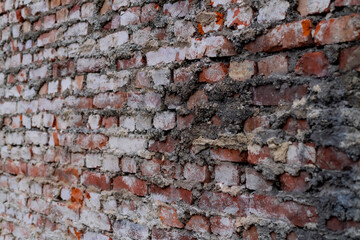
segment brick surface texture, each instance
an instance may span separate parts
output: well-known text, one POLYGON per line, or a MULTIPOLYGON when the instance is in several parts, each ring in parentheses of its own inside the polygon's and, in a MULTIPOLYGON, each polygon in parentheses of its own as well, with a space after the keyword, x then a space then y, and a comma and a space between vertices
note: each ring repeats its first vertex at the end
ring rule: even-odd
POLYGON ((360 0, 106 0, 0 0, 0 239, 8 240, 19 239, 146 240, 327 239, 360 239, 360 0))

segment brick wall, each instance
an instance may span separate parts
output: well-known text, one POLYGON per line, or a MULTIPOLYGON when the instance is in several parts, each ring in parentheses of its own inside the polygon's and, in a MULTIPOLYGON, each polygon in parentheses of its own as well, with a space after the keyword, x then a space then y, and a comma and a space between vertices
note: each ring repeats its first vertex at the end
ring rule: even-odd
POLYGON ((180 240, 209 239, 360 239, 360 233, 360 93, 360 0, 183 0, 141 0, 1 0, 0 4, 1 54, 0 65, 0 239, 85 239, 89 240, 132 239, 180 240))

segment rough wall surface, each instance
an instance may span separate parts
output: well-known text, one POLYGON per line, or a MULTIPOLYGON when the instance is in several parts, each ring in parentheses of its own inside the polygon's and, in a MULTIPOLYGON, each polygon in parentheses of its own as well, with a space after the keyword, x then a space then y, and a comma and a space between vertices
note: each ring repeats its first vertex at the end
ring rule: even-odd
POLYGON ((226 239, 360 239, 360 78, 360 29, 359 0, 211 0, 159 1, 145 0, 82 1, 66 0, 7 0, 0 3, 1 52, 0 95, 0 239, 155 239, 159 240, 226 239))

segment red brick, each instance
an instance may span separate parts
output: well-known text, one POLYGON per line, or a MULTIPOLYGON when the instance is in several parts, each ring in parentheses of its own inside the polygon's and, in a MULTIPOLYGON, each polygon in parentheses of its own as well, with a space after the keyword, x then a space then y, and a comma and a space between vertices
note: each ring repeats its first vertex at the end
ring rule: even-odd
POLYGON ((109 107, 112 108, 121 108, 126 101, 127 99, 127 93, 119 92, 115 93, 104 93, 96 95, 93 100, 93 103, 96 108, 100 108, 101 109, 109 107))
POLYGON ((187 223, 185 227, 185 229, 194 231, 199 232, 210 232, 210 225, 209 221, 206 217, 198 215, 195 215, 191 217, 191 218, 187 223))
POLYGON ((299 129, 300 130, 306 130, 310 129, 310 128, 306 120, 300 120, 293 118, 288 118, 283 128, 282 128, 287 134, 292 135, 296 135, 299 129))
POLYGON ((210 57, 217 57, 232 56, 236 54, 236 51, 234 46, 232 42, 227 39, 223 36, 212 36, 214 37, 210 37, 202 39, 192 39, 191 42, 191 46, 187 49, 186 54, 186 59, 190 59, 190 60, 202 58, 204 55, 210 57))
POLYGON ((246 45, 245 47, 248 51, 255 52, 272 52, 301 47, 312 45, 313 42, 311 34, 312 24, 311 20, 307 19, 299 21, 285 24, 277 27, 271 30, 265 35, 259 37, 253 42, 246 45))
POLYGON ((205 103, 209 100, 208 99, 207 95, 206 95, 204 90, 198 90, 191 96, 190 97, 187 103, 188 110, 189 109, 193 109, 197 106, 205 103))
POLYGON ((60 10, 56 12, 56 17, 57 23, 61 23, 66 21, 68 20, 68 16, 69 10, 67 8, 64 8, 60 9, 60 10))
POLYGON ((265 129, 270 127, 270 125, 268 117, 264 116, 259 116, 257 117, 252 117, 247 119, 244 123, 244 132, 249 133, 258 128, 262 128, 261 127, 265 128, 265 129))
POLYGON ((109 116, 111 117, 107 117, 103 118, 102 122, 102 126, 103 126, 108 129, 109 128, 113 127, 117 127, 119 124, 119 118, 115 116, 109 116))
POLYGON ((262 58, 258 63, 258 70, 260 75, 264 75, 266 77, 273 75, 284 75, 288 73, 289 63, 288 57, 282 54, 277 54, 279 55, 268 56, 270 57, 262 58))
POLYGON ((330 11, 330 0, 299 0, 298 7, 297 11, 298 10, 300 12, 301 16, 306 16, 310 14, 316 14, 330 11))
POLYGON ((17 161, 15 161, 7 160, 5 164, 5 171, 11 174, 15 175, 26 174, 26 172, 27 168, 26 163, 21 162, 17 161))
POLYGON ((166 141, 156 141, 150 145, 148 150, 154 152, 159 152, 163 153, 167 152, 170 153, 174 151, 179 141, 172 138, 168 136, 166 139, 166 141))
POLYGON ((75 69, 75 66, 74 61, 70 60, 67 61, 61 62, 54 64, 53 65, 53 77, 61 77, 68 76, 74 73, 75 69))
POLYGON ((347 156, 348 155, 340 150, 339 150, 334 147, 320 147, 317 149, 316 158, 316 164, 319 168, 329 170, 337 170, 350 169, 356 164, 347 156))
POLYGON ((211 230, 213 234, 217 234, 221 236, 226 236, 230 237, 235 232, 235 228, 234 221, 228 217, 214 216, 210 218, 211 228, 211 230))
POLYGON ((337 218, 335 217, 331 217, 328 221, 327 219, 326 225, 329 230, 336 232, 341 232, 347 229, 351 228, 360 229, 360 222, 348 221, 341 221, 337 218))
POLYGON ((221 126, 222 124, 222 120, 219 116, 215 115, 211 118, 212 125, 213 124, 215 126, 221 126))
POLYGON ((121 168, 123 172, 130 173, 136 173, 137 169, 137 167, 135 159, 128 157, 123 157, 121 160, 121 168))
POLYGON ((299 176, 291 176, 291 175, 286 173, 281 175, 280 178, 281 186, 284 191, 293 192, 303 192, 307 190, 309 186, 309 185, 306 181, 307 178, 311 178, 309 174, 305 172, 301 172, 299 176))
POLYGON ((226 77, 228 69, 228 64, 220 63, 212 63, 210 67, 206 68, 203 68, 203 70, 200 74, 199 79, 200 82, 214 83, 222 81, 226 77))
POLYGON ((316 27, 315 36, 315 41, 317 45, 321 45, 338 43, 359 40, 360 38, 358 32, 360 28, 356 23, 356 22, 360 21, 360 14, 352 14, 350 15, 344 16, 337 18, 330 19, 321 21, 316 27))
POLYGON ((174 82, 177 83, 186 83, 190 81, 193 75, 193 73, 190 67, 182 67, 184 68, 179 68, 174 71, 174 82))
POLYGON ((338 7, 347 6, 360 5, 360 0, 336 0, 335 2, 335 6, 338 7))
POLYGON ((119 177, 116 177, 113 182, 113 189, 116 190, 125 189, 131 192, 136 195, 141 196, 146 196, 148 192, 147 183, 148 182, 139 179, 135 177, 129 176, 123 176, 119 177))
POLYGON ((159 4, 154 3, 150 3, 143 6, 141 10, 141 23, 144 23, 153 21, 157 15, 160 9, 160 8, 159 4))
POLYGON ((145 59, 142 57, 141 52, 136 52, 133 57, 126 59, 121 59, 117 60, 117 68, 118 70, 135 68, 139 68, 144 66, 145 64, 145 59))
POLYGON ((257 227, 255 226, 251 226, 250 228, 245 231, 244 231, 243 235, 243 239, 246 240, 257 240, 259 236, 258 234, 257 227))
POLYGON ((180 188, 175 188, 174 186, 170 186, 165 188, 161 188, 155 185, 152 185, 150 189, 151 194, 153 199, 160 201, 166 202, 169 203, 173 203, 178 201, 181 200, 189 204, 191 204, 193 199, 192 196, 192 192, 188 190, 180 188))
POLYGON ((299 227, 304 227, 305 224, 310 223, 318 223, 318 215, 315 207, 303 205, 292 201, 280 202, 276 197, 260 195, 254 195, 252 199, 252 206, 257 212, 259 214, 266 217, 271 218, 286 220, 299 227))
POLYGON ((84 172, 82 175, 81 183, 86 186, 94 186, 102 190, 110 190, 111 188, 111 182, 108 176, 107 175, 103 175, 99 173, 88 172, 84 172))
POLYGON ((253 96, 253 100, 255 105, 275 106, 280 104, 283 103, 288 103, 292 102, 297 99, 300 99, 307 94, 307 86, 305 85, 295 85, 290 87, 286 86, 281 87, 278 91, 274 86, 270 85, 264 85, 266 86, 255 87, 257 88, 252 88, 253 96))
POLYGON ((161 207, 160 210, 159 215, 162 222, 165 226, 173 227, 178 228, 183 228, 184 226, 184 224, 179 221, 178 216, 176 209, 172 207, 164 206, 165 207, 161 207))
POLYGON ((55 30, 53 30, 47 33, 45 33, 39 36, 37 43, 37 44, 39 47, 49 44, 54 43, 56 40, 57 32, 56 28, 55 30))
POLYGON ((57 176, 59 180, 64 182, 66 183, 73 184, 77 184, 77 183, 79 179, 79 174, 80 176, 79 170, 71 168, 66 168, 68 169, 56 169, 55 172, 55 176, 57 176))
POLYGON ((195 182, 209 182, 211 177, 210 174, 209 170, 207 166, 200 166, 195 164, 187 163, 184 168, 184 176, 188 181, 195 182))
POLYGON ((92 98, 82 97, 75 98, 74 96, 70 96, 65 99, 67 105, 70 107, 77 109, 88 109, 92 108, 93 104, 93 100, 92 98))
POLYGON ((216 149, 211 149, 211 157, 215 159, 216 160, 234 162, 247 162, 247 152, 242 152, 238 150, 235 150, 223 148, 220 148, 216 149))
POLYGON ((100 134, 88 134, 90 135, 83 134, 79 134, 77 138, 77 143, 81 148, 86 149, 102 149, 107 143, 109 138, 107 136, 100 134))
POLYGON ((36 165, 28 164, 27 168, 27 172, 28 176, 37 177, 48 177, 52 174, 52 170, 50 166, 45 164, 38 164, 36 165))
POLYGON ((61 0, 51 0, 50 5, 51 8, 54 8, 60 6, 61 2, 61 0))
POLYGON ((183 130, 191 127, 191 124, 194 118, 194 115, 192 114, 188 114, 190 115, 182 116, 178 115, 177 118, 177 129, 179 130, 183 130))
POLYGON ((329 62, 328 61, 327 57, 321 52, 308 52, 310 53, 305 53, 299 60, 296 67, 295 72, 300 75, 309 76, 323 77, 328 75, 329 62))
POLYGON ((356 46, 354 47, 345 49, 341 51, 339 62, 340 60, 339 67, 340 71, 344 72, 347 71, 354 69, 356 69, 356 71, 360 71, 360 46, 356 46))
POLYGON ((80 189, 76 188, 72 188, 71 193, 71 202, 78 203, 82 204, 83 200, 83 191, 80 189))

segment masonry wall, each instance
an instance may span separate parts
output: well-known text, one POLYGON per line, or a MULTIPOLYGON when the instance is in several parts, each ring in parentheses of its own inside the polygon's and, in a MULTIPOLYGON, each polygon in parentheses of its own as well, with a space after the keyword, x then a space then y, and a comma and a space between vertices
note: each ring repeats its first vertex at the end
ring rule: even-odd
POLYGON ((93 0, 7 0, 0 2, 1 49, 0 54, 0 239, 85 239, 89 240, 132 239, 180 240, 213 239, 360 239, 360 44, 360 0, 252 0, 159 0, 93 0))

